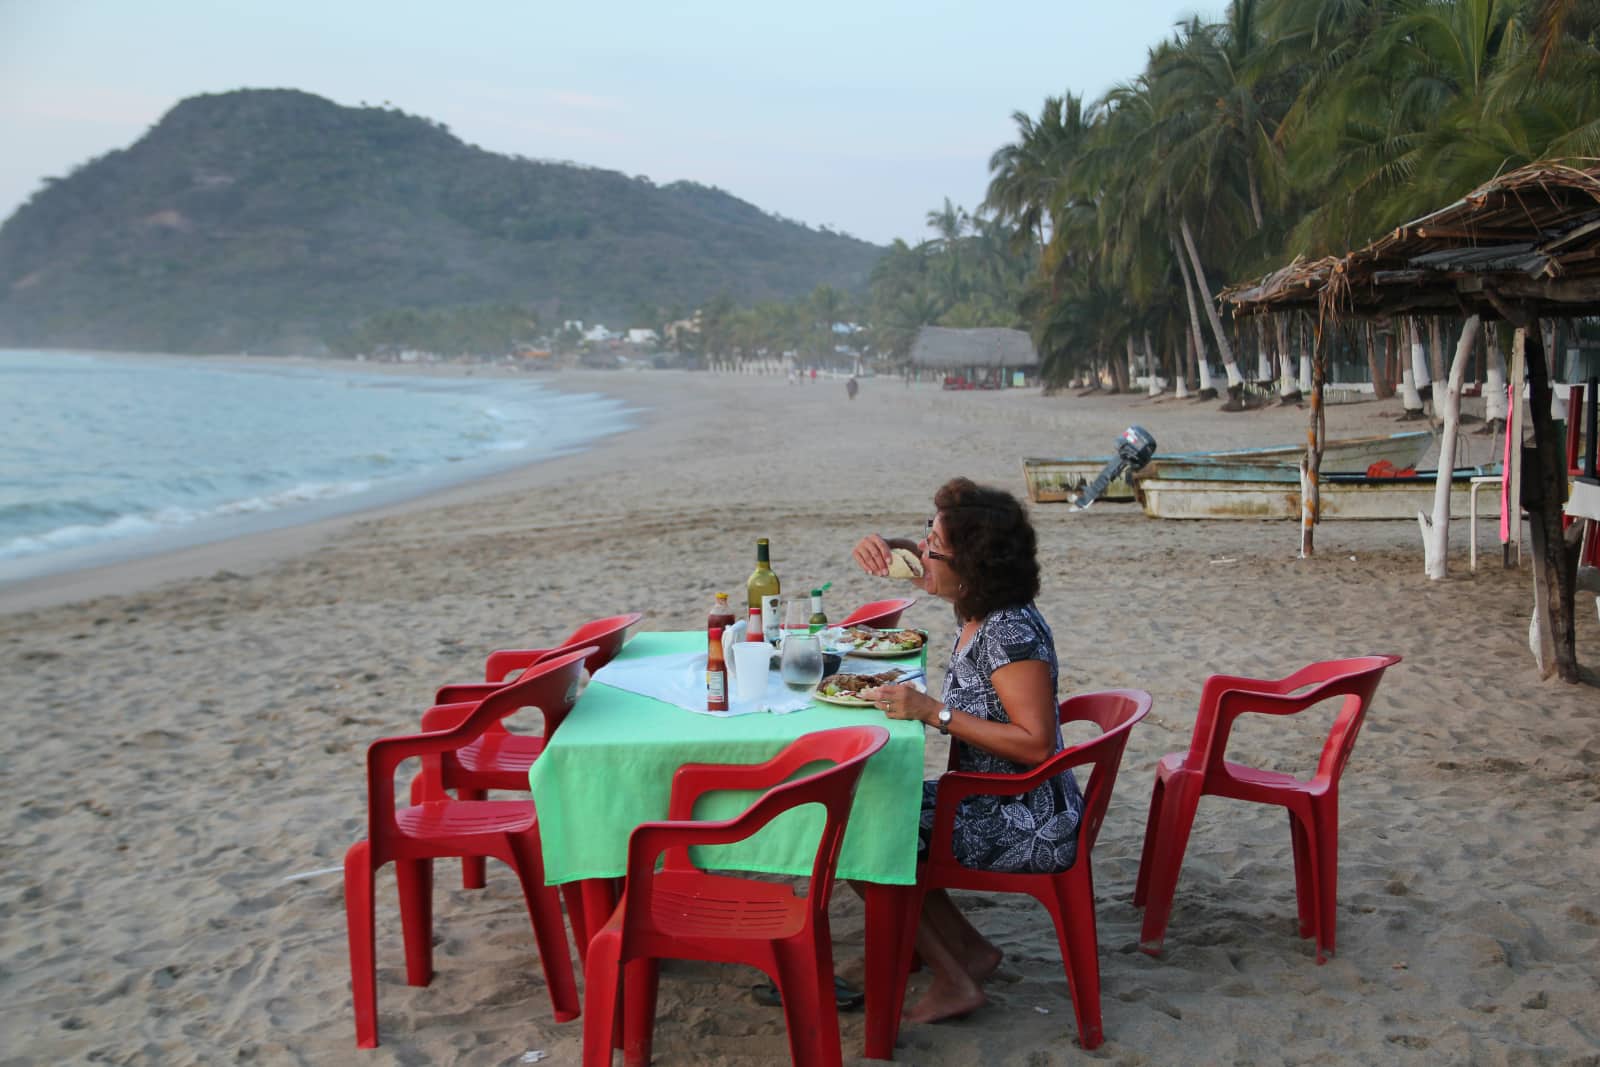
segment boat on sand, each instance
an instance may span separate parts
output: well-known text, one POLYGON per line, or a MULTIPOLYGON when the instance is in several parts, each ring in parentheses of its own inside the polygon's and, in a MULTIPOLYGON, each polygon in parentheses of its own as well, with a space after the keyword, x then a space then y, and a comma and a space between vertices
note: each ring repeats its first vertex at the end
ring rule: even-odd
MULTIPOLYGON (((1413 431, 1329 441, 1325 444, 1321 468, 1324 473, 1363 473, 1372 465, 1384 460, 1401 469, 1414 466, 1433 444, 1434 436, 1430 431, 1413 431)), ((1085 458, 1026 458, 1022 460, 1028 495, 1036 503, 1072 501, 1103 469, 1111 457, 1085 458)), ((1156 457, 1149 465, 1132 475, 1133 480, 1160 477, 1169 464, 1196 464, 1236 466, 1277 465, 1296 466, 1305 452, 1304 444, 1185 453, 1156 457)), ((1128 476, 1115 478, 1098 500, 1131 501, 1136 497, 1128 476)))

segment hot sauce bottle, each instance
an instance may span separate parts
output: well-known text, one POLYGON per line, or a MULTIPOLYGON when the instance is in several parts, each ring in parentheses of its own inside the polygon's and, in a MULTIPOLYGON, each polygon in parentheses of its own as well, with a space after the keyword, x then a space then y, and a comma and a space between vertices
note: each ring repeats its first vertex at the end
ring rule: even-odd
POLYGON ((708 660, 706 678, 708 711, 725 711, 729 710, 728 693, 728 678, 722 643, 723 627, 713 626, 708 629, 708 660))
POLYGON ((713 604, 708 614, 708 628, 727 628, 733 626, 736 620, 727 593, 721 591, 715 595, 713 604))

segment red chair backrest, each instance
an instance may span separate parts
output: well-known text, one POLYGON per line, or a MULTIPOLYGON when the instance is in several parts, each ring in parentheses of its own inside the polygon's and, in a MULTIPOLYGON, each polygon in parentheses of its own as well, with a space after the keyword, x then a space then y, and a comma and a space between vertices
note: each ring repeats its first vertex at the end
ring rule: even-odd
POLYGON ((629 629, 643 618, 642 613, 635 612, 594 620, 581 626, 571 634, 556 648, 547 653, 541 660, 555 658, 575 648, 592 645, 594 649, 585 662, 585 667, 592 674, 611 661, 621 649, 627 640, 629 629))
POLYGON ((457 725, 441 731, 384 738, 370 743, 367 753, 367 768, 369 811, 369 839, 376 862, 384 853, 384 843, 399 834, 395 817, 394 774, 402 761, 414 757, 436 759, 465 745, 482 735, 492 724, 523 707, 537 706, 548 715, 564 716, 576 701, 578 685, 585 659, 594 651, 589 646, 537 663, 516 679, 480 700, 457 725))
POLYGON ((841 626, 858 625, 876 626, 882 628, 890 628, 898 625, 902 613, 916 602, 916 598, 894 598, 863 604, 835 625, 841 626))
POLYGON ((1336 783, 1345 767, 1368 708, 1386 669, 1402 659, 1395 655, 1376 655, 1313 663, 1280 680, 1263 680, 1217 675, 1206 678, 1190 750, 1184 761, 1185 769, 1225 775, 1224 759, 1228 737, 1235 718, 1246 713, 1292 715, 1338 696, 1344 699, 1322 750, 1314 780, 1336 783))
POLYGON ((675 776, 668 822, 648 822, 636 827, 629 840, 625 930, 634 934, 655 932, 652 909, 653 877, 659 857, 665 870, 693 870, 687 849, 692 845, 728 844, 748 838, 785 811, 813 802, 823 806, 826 816, 811 874, 807 900, 812 917, 826 910, 836 866, 855 791, 866 760, 881 749, 890 737, 882 726, 870 725, 818 731, 799 737, 762 765, 685 765, 675 776), (695 800, 709 790, 762 788, 767 790, 735 818, 718 822, 688 822, 695 800), (791 781, 788 776, 818 761, 829 765, 791 781))
POLYGON ((1063 766, 1093 765, 1085 791, 1078 831, 1079 855, 1086 855, 1092 848, 1105 816, 1131 728, 1147 715, 1152 705, 1152 695, 1141 690, 1107 690, 1074 695, 1059 704, 1059 722, 1064 726, 1070 722, 1086 721, 1095 723, 1103 731, 1098 737, 1062 750, 1063 766))

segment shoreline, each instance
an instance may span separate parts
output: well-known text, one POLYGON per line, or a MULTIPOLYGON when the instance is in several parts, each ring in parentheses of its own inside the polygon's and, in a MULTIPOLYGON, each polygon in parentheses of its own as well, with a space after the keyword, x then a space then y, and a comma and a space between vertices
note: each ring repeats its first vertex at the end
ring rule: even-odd
MULTIPOLYGON (((658 415, 647 402, 646 390, 624 389, 615 394, 597 388, 562 388, 562 373, 613 375, 627 372, 539 372, 538 376, 495 366, 380 364, 306 357, 208 356, 58 350, 65 354, 269 367, 294 366, 406 376, 441 378, 480 376, 539 383, 553 392, 599 394, 627 405, 628 427, 591 439, 575 451, 442 482, 425 479, 413 487, 371 491, 377 499, 361 501, 362 494, 265 513, 251 519, 213 521, 212 529, 244 524, 245 529, 212 536, 201 530, 175 530, 172 547, 140 547, 146 540, 106 541, 33 558, 44 562, 53 556, 83 558, 83 562, 0 582, 0 615, 71 603, 78 600, 145 591, 170 582, 225 571, 248 575, 285 558, 312 551, 353 524, 432 508, 462 505, 483 497, 546 484, 538 470, 578 458, 621 437, 643 430, 658 415)), ((30 556, 5 563, 25 563, 30 556)))

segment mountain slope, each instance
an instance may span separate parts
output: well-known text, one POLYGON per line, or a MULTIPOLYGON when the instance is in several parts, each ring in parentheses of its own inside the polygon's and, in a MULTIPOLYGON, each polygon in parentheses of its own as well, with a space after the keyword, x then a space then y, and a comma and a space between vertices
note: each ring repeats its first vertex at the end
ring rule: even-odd
POLYGON ((135 144, 92 161, 38 193, 0 227, 0 344, 108 347, 173 351, 311 350, 375 312, 406 306, 426 308, 501 302, 531 305, 546 319, 598 318, 615 324, 646 306, 689 308, 722 291, 744 301, 797 296, 822 283, 860 291, 880 250, 870 244, 775 218, 723 192, 685 182, 663 187, 614 172, 500 156, 465 144, 439 125, 394 110, 343 107, 307 93, 289 90, 244 90, 185 99, 135 144))

